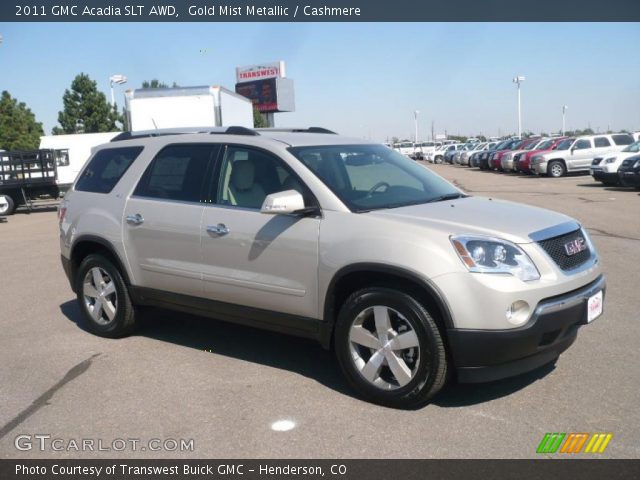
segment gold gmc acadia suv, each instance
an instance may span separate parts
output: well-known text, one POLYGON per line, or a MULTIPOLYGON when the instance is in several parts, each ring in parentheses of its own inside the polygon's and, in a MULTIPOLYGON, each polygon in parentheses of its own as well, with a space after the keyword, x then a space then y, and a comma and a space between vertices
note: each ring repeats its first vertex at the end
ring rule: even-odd
POLYGON ((554 361, 576 338, 579 328, 602 314, 605 282, 592 240, 576 220, 556 212, 503 201, 467 195, 428 169, 383 145, 337 135, 323 128, 251 130, 240 126, 186 131, 126 132, 96 149, 59 207, 61 261, 81 308, 86 329, 104 337, 122 337, 133 331, 140 306, 161 307, 315 339, 335 353, 348 383, 365 399, 392 407, 411 408, 427 403, 452 376, 461 382, 485 382, 520 374, 554 361))

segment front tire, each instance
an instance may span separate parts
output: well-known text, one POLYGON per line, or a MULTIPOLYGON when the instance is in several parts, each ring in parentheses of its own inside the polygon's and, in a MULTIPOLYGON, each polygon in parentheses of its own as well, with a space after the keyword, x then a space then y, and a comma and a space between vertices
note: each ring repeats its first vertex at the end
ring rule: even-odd
POLYGON ((134 330, 136 323, 135 311, 121 273, 115 265, 107 258, 99 254, 91 254, 82 261, 78 269, 75 280, 75 284, 79 306, 82 312, 82 324, 89 331, 99 336, 110 338, 117 338, 129 335, 134 330))
POLYGON ((547 172, 548 176, 555 178, 562 177, 566 172, 565 166, 562 162, 558 160, 553 160, 555 161, 550 162, 547 168, 547 172))
POLYGON ((348 382, 359 394, 369 401, 394 408, 414 408, 428 402, 444 385, 447 375, 447 355, 439 329, 430 313, 412 296, 389 288, 371 287, 356 292, 347 299, 339 313, 335 333, 335 348, 337 359, 348 382))

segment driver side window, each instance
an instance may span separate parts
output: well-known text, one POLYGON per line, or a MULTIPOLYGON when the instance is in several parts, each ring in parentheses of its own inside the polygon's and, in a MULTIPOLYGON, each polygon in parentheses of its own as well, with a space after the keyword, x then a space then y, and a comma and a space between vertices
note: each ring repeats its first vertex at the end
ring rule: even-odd
POLYGON ((230 146, 226 149, 221 168, 216 200, 216 204, 252 209, 260 209, 267 195, 286 190, 295 190, 304 194, 304 188, 298 180, 283 163, 280 159, 266 152, 249 148, 236 146, 230 146))

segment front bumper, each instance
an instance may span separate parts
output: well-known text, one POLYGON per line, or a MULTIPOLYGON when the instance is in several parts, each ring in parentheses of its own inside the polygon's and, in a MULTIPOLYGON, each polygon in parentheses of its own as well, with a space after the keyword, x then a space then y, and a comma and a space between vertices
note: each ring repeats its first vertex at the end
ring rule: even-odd
POLYGON ((640 187, 640 171, 628 170, 619 170, 618 174, 620 183, 624 186, 633 187, 640 187))
POLYGON ((543 175, 547 173, 547 162, 542 162, 544 163, 531 163, 530 166, 530 170, 534 173, 539 175, 543 175))
POLYGON ((619 177, 617 172, 612 173, 606 172, 601 169, 591 169, 591 174, 594 179, 598 181, 610 183, 618 183, 619 177))
POLYGON ((548 298, 539 302, 530 320, 522 327, 506 330, 486 330, 448 329, 448 339, 459 382, 470 383, 492 381, 528 372, 554 360, 575 341, 579 327, 587 323, 587 300, 599 291, 605 293, 606 287, 604 276, 600 275, 596 280, 577 290, 559 296, 548 298))

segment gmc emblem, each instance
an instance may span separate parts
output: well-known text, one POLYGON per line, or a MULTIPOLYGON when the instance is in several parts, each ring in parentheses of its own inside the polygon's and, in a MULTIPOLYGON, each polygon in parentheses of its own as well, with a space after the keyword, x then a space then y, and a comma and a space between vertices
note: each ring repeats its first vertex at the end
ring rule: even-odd
POLYGON ((564 244, 564 248, 567 256, 572 256, 583 251, 587 249, 587 246, 583 237, 578 237, 569 242, 564 244))

